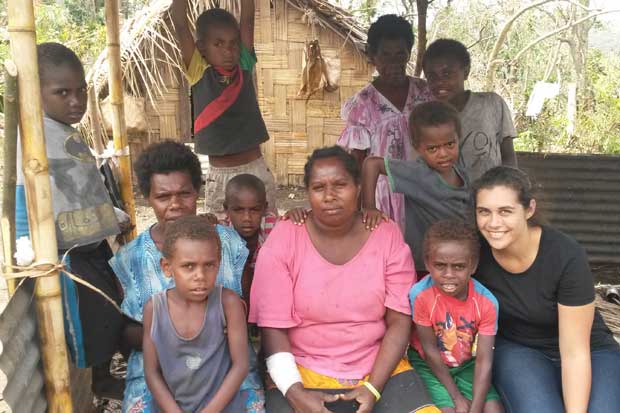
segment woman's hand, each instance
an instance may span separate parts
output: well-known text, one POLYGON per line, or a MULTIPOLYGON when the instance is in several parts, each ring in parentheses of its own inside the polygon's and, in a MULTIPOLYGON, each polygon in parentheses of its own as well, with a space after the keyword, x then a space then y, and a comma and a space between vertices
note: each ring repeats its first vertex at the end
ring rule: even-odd
POLYGON ((388 222, 389 217, 379 210, 375 208, 362 208, 362 220, 364 223, 366 229, 371 231, 377 228, 382 221, 388 222))
POLYGON ((303 225, 308 217, 309 210, 304 209, 306 208, 297 207, 290 210, 286 212, 282 218, 282 220, 290 220, 296 225, 303 225))
POLYGON ((286 393, 286 398, 293 409, 295 413, 333 413, 325 407, 325 403, 337 401, 336 400, 343 396, 327 394, 319 391, 309 391, 303 388, 302 383, 295 383, 286 393))
POLYGON ((359 408, 357 409, 356 413, 371 413, 376 401, 375 397, 368 388, 362 385, 340 396, 340 400, 355 400, 359 404, 359 408))

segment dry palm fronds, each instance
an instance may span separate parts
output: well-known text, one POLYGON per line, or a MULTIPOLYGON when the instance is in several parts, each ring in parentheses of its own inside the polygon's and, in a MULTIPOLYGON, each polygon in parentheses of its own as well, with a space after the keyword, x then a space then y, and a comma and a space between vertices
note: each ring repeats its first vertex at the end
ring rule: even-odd
MULTIPOLYGON (((121 60, 124 90, 127 94, 138 97, 144 97, 154 102, 156 98, 163 95, 166 91, 166 80, 179 75, 182 71, 182 59, 177 45, 173 26, 168 13, 172 0, 156 0, 148 7, 141 10, 132 18, 126 21, 121 31, 121 60)), ((98 102, 108 94, 108 74, 107 51, 103 51, 87 75, 87 82, 90 88, 94 88, 98 102)), ((103 121, 100 110, 91 109, 82 121, 81 128, 92 144, 95 138, 90 130, 91 116, 94 117, 93 121, 103 125, 103 121)), ((199 8, 198 2, 191 2, 189 21, 194 22, 199 8)), ((108 136, 96 137, 102 139, 104 148, 108 136)), ((105 128, 101 127, 101 131, 106 135, 105 128)))
POLYGON ((296 8, 306 15, 312 15, 313 19, 308 19, 309 24, 313 23, 337 33, 343 40, 343 45, 347 42, 351 42, 359 52, 365 53, 367 35, 366 34, 366 28, 359 24, 353 16, 345 10, 332 4, 325 0, 285 0, 292 6, 296 8))

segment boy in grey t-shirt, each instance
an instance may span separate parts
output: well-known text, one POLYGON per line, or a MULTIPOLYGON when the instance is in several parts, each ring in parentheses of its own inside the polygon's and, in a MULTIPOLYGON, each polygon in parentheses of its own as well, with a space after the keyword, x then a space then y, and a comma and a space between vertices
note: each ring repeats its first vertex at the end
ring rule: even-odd
POLYGON ((370 157, 365 160, 362 172, 362 205, 367 226, 372 227, 382 218, 382 213, 375 208, 375 188, 379 174, 387 175, 392 191, 405 194, 405 239, 412 251, 417 271, 426 273, 422 251, 423 238, 427 228, 436 221, 448 219, 465 219, 469 197, 469 180, 467 176, 457 164, 459 160, 459 147, 460 125, 459 115, 453 107, 445 103, 436 101, 421 104, 414 109, 409 120, 412 145, 420 155, 415 161, 406 161, 377 157, 370 157))
POLYGON ((517 162, 512 140, 517 136, 508 106, 500 96, 493 92, 473 92, 465 89, 464 83, 469 74, 471 59, 466 47, 461 43, 452 39, 438 39, 429 46, 423 57, 423 69, 434 97, 438 100, 452 104, 459 111, 462 128, 461 139, 459 145, 464 167, 472 182, 494 166, 505 165, 516 166, 517 162))

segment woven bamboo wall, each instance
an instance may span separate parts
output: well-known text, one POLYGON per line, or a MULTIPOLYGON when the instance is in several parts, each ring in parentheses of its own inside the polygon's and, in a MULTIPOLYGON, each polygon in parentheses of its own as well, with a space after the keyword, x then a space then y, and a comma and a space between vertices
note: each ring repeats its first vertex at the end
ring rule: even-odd
POLYGON ((133 161, 135 161, 143 149, 153 143, 168 139, 184 142, 190 141, 191 137, 191 110, 190 101, 188 95, 188 85, 179 72, 177 76, 173 76, 167 75, 166 84, 166 91, 153 102, 146 98, 146 116, 148 132, 139 134, 135 133, 128 135, 129 143, 133 161))
POLYGON ((315 27, 323 56, 339 57, 341 64, 340 87, 334 92, 319 91, 308 100, 297 96, 301 83, 302 59, 305 42, 312 40, 312 28, 302 21, 303 12, 292 6, 285 0, 257 0, 255 43, 258 61, 256 70, 259 104, 271 138, 262 148, 279 185, 298 185, 302 183, 303 169, 307 157, 315 148, 335 144, 344 126, 344 122, 340 118, 340 109, 343 103, 369 81, 372 71, 363 55, 349 42, 343 46, 345 40, 332 30, 315 27))

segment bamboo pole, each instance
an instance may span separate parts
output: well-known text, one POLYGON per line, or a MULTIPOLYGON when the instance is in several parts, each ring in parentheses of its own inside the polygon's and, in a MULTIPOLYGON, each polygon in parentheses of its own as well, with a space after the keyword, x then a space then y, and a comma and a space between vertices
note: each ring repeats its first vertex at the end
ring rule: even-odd
MULTIPOLYGON (((122 81, 122 71, 120 55, 119 12, 119 0, 105 0, 105 11, 108 55, 110 100, 112 111, 112 119, 114 147, 116 151, 122 151, 128 147, 127 131, 126 127, 124 109, 122 81)), ((119 160, 120 170, 120 189, 121 195, 126 211, 130 216, 133 227, 131 233, 126 236, 127 241, 136 237, 135 201, 133 196, 132 179, 131 159, 128 153, 126 156, 121 156, 119 160)))
POLYGON ((88 103, 90 115, 90 127, 93 135, 92 142, 94 148, 96 152, 100 155, 102 154, 105 148, 102 141, 102 136, 101 127, 99 121, 98 112, 99 114, 97 100, 95 88, 94 84, 88 88, 88 103))
MULTIPOLYGON (((13 253, 15 250, 15 238, 16 234, 15 223, 15 200, 16 178, 16 155, 18 120, 19 112, 18 108, 17 69, 13 61, 7 60, 4 64, 5 94, 4 95, 4 113, 5 117, 3 151, 3 163, 4 167, 2 189, 3 187, 2 208, 2 216, 0 222, 3 245, 3 253, 6 264, 13 264, 13 253)), ((16 285, 16 280, 10 278, 7 282, 9 295, 13 295, 16 285)), ((9 266, 6 272, 12 272, 9 266)))
MULTIPOLYGON (((8 0, 8 28, 13 59, 17 67, 18 77, 22 155, 30 233, 36 261, 58 262, 58 255, 51 189, 45 145, 40 87, 39 81, 34 13, 32 0, 8 0)), ((38 325, 48 407, 49 413, 71 413, 73 409, 70 390, 68 356, 65 342, 59 271, 54 271, 50 275, 37 280, 35 290, 38 325)))

